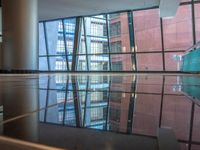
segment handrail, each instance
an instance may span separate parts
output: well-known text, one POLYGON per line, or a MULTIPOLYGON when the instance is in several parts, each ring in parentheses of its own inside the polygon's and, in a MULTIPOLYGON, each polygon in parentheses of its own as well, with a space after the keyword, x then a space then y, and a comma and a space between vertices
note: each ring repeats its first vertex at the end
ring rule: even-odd
POLYGON ((196 49, 200 48, 200 41, 198 42, 194 45, 186 50, 184 54, 182 56, 186 55, 192 51, 196 50, 196 49))

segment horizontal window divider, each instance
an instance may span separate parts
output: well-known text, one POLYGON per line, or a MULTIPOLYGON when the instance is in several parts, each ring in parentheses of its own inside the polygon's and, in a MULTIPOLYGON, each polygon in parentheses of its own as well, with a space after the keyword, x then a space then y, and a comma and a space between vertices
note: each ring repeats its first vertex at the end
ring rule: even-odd
POLYGON ((38 57, 59 57, 72 56, 72 54, 70 55, 41 55, 38 57))
POLYGON ((185 50, 173 50, 171 51, 167 50, 169 51, 164 51, 164 53, 175 53, 180 52, 178 53, 185 52, 187 51, 185 50))
MULTIPOLYGON (((116 91, 102 90, 94 89, 96 90, 91 90, 87 89, 89 90, 83 90, 79 89, 75 91, 79 92, 83 92, 96 93, 106 93, 104 92, 109 93, 121 93, 130 94, 134 93, 134 92, 120 91, 116 91)), ((43 88, 39 88, 39 90, 46 91, 55 91, 62 92, 66 92, 66 89, 54 89, 48 88, 50 89, 45 88, 47 89, 43 88)), ((162 91, 161 93, 156 93, 140 92, 135 92, 136 93, 134 94, 139 94, 144 95, 142 94, 149 95, 162 95, 162 91)), ((167 96, 184 96, 184 94, 180 95, 182 94, 169 94, 165 93, 164 96, 166 95, 167 96)), ((71 89, 67 89, 68 92, 73 92, 73 90, 71 89)), ((65 84, 64 82, 63 84, 65 84)), ((107 84, 109 84, 108 82, 107 84)))
POLYGON ((106 20, 106 18, 95 17, 98 15, 95 16, 91 16, 90 18, 98 19, 103 20, 107 21, 106 20))
POLYGON ((161 73, 166 74, 170 73, 171 74, 178 74, 176 73, 183 74, 199 74, 200 72, 191 72, 175 71, 161 71, 163 70, 157 71, 153 70, 145 71, 140 70, 136 71, 128 71, 126 70, 122 71, 124 70, 118 71, 108 71, 110 70, 106 71, 104 70, 103 72, 102 70, 96 71, 50 71, 40 70, 39 73, 78 73, 76 74, 81 73, 79 74, 83 73, 87 73, 85 74, 92 73, 99 73, 99 72, 103 74, 103 73, 107 74, 108 73, 119 74, 124 73, 122 74, 131 73, 139 74, 144 73, 153 73, 157 74, 156 73, 160 74, 161 73))
MULTIPOLYGON (((90 35, 86 35, 87 37, 100 38, 106 38, 106 36, 102 36, 90 35)), ((92 41, 94 40, 93 38, 92 41)), ((83 36, 83 35, 82 34, 82 36, 83 36)))
MULTIPOLYGON (((182 143, 186 143, 189 144, 190 142, 187 140, 178 139, 177 138, 178 142, 182 143)), ((200 145, 200 142, 196 141, 191 141, 191 145, 192 144, 196 145, 200 145)))
MULTIPOLYGON (((136 54, 149 53, 162 53, 162 51, 145 51, 141 52, 136 52, 136 54)), ((164 51, 164 53, 174 53, 181 52, 179 53, 184 52, 186 51, 184 50, 175 50, 173 51, 164 51)))
POLYGON ((134 52, 125 52, 121 53, 123 52, 116 53, 118 52, 114 53, 115 52, 111 53, 95 53, 81 54, 77 54, 80 55, 102 55, 100 56, 105 55, 110 55, 108 54, 114 55, 121 54, 119 55, 124 54, 134 54, 134 52))
POLYGON ((188 5, 192 4, 192 0, 190 1, 186 2, 182 2, 180 3, 181 7, 183 5, 188 5))

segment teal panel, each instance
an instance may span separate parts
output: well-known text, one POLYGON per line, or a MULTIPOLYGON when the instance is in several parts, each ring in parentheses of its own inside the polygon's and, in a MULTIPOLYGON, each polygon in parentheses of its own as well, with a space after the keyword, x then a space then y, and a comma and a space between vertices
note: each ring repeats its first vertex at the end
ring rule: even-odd
POLYGON ((182 71, 187 71, 185 72, 192 71, 190 72, 196 71, 194 72, 200 71, 200 48, 198 49, 193 51, 184 56, 183 59, 182 71))
POLYGON ((186 76, 188 77, 182 77, 182 85, 183 83, 182 87, 182 91, 188 95, 194 97, 199 100, 200 100, 200 77, 190 77, 186 76))

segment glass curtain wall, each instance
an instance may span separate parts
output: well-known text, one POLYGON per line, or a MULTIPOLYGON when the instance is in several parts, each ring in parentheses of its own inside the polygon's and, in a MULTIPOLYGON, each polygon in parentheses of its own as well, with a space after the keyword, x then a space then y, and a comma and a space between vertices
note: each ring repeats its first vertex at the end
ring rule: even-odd
POLYGON ((76 19, 63 19, 65 20, 61 20, 44 22, 39 23, 39 70, 58 71, 69 71, 71 70, 72 62, 72 58, 74 41, 75 29, 76 19))
POLYGON ((71 71, 72 62, 73 55, 76 55, 76 71, 145 71, 181 71, 182 56, 187 49, 199 41, 200 41, 200 23, 199 19, 200 5, 200 1, 186 1, 184 0, 179 7, 175 16, 170 18, 160 18, 159 13, 159 9, 148 9, 142 10, 108 14, 86 17, 81 17, 81 27, 78 42, 75 43, 75 32, 76 18, 63 19, 54 21, 39 22, 39 71, 71 71), (77 53, 74 53, 76 47, 78 48, 77 53), (74 46, 75 44, 79 46, 74 46))

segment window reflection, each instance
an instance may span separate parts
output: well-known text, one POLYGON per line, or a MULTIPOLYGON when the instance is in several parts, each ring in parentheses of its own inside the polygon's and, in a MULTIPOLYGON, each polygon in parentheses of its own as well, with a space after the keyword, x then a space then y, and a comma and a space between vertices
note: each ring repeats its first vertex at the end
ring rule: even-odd
POLYGON ((191 86, 199 83, 199 77, 175 76, 149 76, 143 75, 137 76, 133 75, 115 76, 92 75, 88 76, 86 75, 66 76, 61 74, 45 78, 41 78, 40 83, 40 109, 45 108, 40 113, 40 122, 64 125, 69 126, 81 127, 118 132, 146 135, 147 136, 156 136, 157 130, 159 128, 172 128, 179 140, 189 141, 190 134, 193 134, 192 139, 198 143, 198 126, 200 122, 198 120, 199 108, 200 104, 197 99, 199 99, 198 86, 191 86), (194 116, 193 125, 193 130, 191 130, 191 116, 194 116), (194 109, 192 106, 195 104, 194 109))

